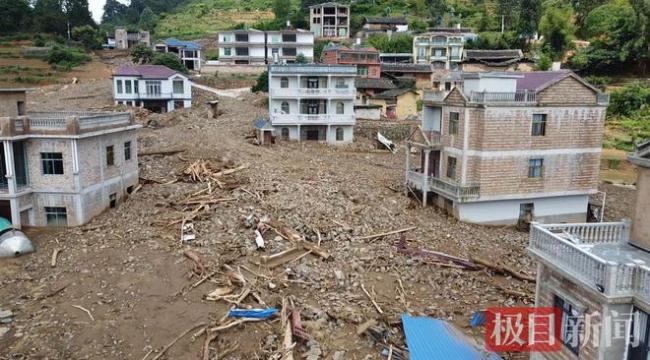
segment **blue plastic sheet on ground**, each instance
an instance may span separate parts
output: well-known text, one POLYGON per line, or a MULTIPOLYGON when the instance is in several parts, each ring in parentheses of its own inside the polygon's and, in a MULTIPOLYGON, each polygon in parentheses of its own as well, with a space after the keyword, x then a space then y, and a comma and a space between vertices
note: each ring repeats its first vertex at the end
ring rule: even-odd
POLYGON ((402 321, 410 360, 482 360, 487 359, 494 360, 501 359, 498 355, 491 353, 484 353, 468 342, 459 331, 453 328, 453 326, 444 321, 426 317, 412 317, 406 314, 402 314, 402 321))
POLYGON ((263 319, 270 318, 278 312, 278 309, 273 307, 263 309, 231 309, 228 313, 228 317, 241 318, 254 318, 263 319))
POLYGON ((484 311, 477 311, 472 314, 470 322, 470 326, 472 327, 485 326, 487 317, 487 313, 484 311))

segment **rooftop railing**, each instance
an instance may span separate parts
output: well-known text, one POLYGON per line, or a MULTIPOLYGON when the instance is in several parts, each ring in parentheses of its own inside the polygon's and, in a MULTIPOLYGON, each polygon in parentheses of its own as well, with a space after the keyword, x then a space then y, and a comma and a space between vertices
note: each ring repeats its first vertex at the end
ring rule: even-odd
POLYGON ((479 92, 471 91, 469 98, 470 102, 485 103, 532 103, 536 102, 536 91, 520 90, 512 92, 479 92))
POLYGON ((582 282, 588 287, 597 291, 608 297, 625 297, 632 296, 650 304, 650 267, 638 262, 623 260, 615 255, 609 258, 594 254, 593 249, 598 246, 621 247, 618 251, 612 251, 612 254, 633 251, 638 251, 641 257, 645 252, 634 248, 626 249, 630 234, 630 222, 616 222, 612 223, 566 224, 551 224, 547 225, 535 224, 531 227, 529 250, 533 255, 549 263, 582 282))
POLYGON ((2 136, 25 135, 32 133, 43 133, 48 134, 52 133, 63 134, 77 134, 90 131, 122 126, 128 126, 134 123, 130 112, 116 112, 112 113, 108 112, 83 112, 61 111, 53 111, 51 112, 31 112, 24 116, 13 118, 7 118, 2 124, 2 136))
POLYGON ((312 64, 300 65, 293 64, 291 65, 273 65, 269 66, 270 73, 283 73, 306 74, 322 73, 345 74, 356 75, 357 71, 356 66, 330 65, 310 65, 312 64))

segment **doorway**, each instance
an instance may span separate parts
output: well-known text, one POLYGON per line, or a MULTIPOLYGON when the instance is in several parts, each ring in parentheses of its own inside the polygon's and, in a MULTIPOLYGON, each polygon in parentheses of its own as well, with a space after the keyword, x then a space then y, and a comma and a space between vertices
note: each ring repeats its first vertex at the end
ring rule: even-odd
POLYGON ((520 212, 517 226, 520 231, 528 232, 530 229, 530 224, 534 219, 534 203, 521 203, 520 206, 520 212))

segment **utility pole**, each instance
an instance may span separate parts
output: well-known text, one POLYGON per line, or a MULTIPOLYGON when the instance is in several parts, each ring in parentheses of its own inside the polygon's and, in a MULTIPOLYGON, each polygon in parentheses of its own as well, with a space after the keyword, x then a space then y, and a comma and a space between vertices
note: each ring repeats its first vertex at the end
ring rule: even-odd
POLYGON ((503 34, 505 29, 505 15, 501 15, 501 34, 503 34))

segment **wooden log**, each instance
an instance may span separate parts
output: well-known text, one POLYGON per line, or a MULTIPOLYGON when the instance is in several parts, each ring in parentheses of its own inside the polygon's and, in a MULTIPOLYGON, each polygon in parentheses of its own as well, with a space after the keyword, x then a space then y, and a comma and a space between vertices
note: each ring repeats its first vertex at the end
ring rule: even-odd
POLYGON ((372 239, 380 237, 382 237, 390 235, 397 234, 417 229, 417 226, 416 226, 401 229, 387 232, 371 235, 360 237, 355 238, 355 240, 361 240, 372 239))
POLYGON ((185 151, 184 147, 183 149, 175 149, 159 150, 143 151, 138 153, 138 156, 162 155, 166 156, 167 155, 171 155, 185 151))
POLYGON ((508 275, 523 281, 535 282, 536 280, 535 278, 528 275, 524 274, 505 265, 498 264, 494 264, 486 260, 472 255, 471 259, 473 262, 501 274, 508 276, 508 275))

